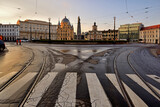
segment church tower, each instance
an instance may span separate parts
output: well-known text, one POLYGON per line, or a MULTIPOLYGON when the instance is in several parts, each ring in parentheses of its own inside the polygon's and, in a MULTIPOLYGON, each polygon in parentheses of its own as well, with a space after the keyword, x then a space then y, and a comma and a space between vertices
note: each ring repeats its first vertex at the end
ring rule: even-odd
POLYGON ((97 31, 97 26, 95 21, 94 24, 92 27, 92 31, 97 31))
POLYGON ((80 17, 78 15, 78 19, 77 32, 77 40, 81 40, 81 28, 80 17))

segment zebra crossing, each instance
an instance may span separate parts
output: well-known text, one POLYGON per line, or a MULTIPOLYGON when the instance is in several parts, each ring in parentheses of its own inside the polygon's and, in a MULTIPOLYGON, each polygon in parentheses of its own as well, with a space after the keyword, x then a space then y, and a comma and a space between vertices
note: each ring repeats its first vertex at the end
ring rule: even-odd
POLYGON ((25 86, 26 83, 27 85, 27 81, 28 82, 35 77, 37 73, 31 72, 33 73, 29 73, 27 74, 22 78, 18 80, 12 84, 8 87, 7 87, 1 92, 0 93, 0 100, 3 100, 10 99, 11 95, 12 96, 18 91, 25 86))
POLYGON ((56 105, 56 107, 60 106, 65 107, 74 107, 76 103, 76 92, 77 78, 77 73, 67 73, 65 77, 65 80, 64 81, 57 100, 56 103, 55 107, 56 105))
POLYGON ((91 100, 92 107, 111 107, 111 104, 109 100, 104 91, 103 86, 102 88, 101 84, 98 79, 95 73, 91 74, 93 73, 86 73, 87 82, 88 84, 89 92, 91 100))
POLYGON ((28 99, 29 100, 25 103, 24 107, 27 107, 36 106, 41 99, 45 91, 47 90, 51 83, 53 81, 57 74, 56 72, 50 72, 46 75, 45 76, 36 86, 33 90, 31 94, 28 99))
MULTIPOLYGON (((0 78, 0 85, 1 85, 7 81, 18 72, 10 72, 12 73, 8 73, 8 74, 3 76, 3 77, 0 78)), ((0 72, 1 75, 3 73, 1 72, 0 72)))
MULTIPOLYGON (((76 99, 77 79, 77 73, 73 72, 67 72, 65 76, 65 78, 59 94, 55 105, 56 107, 60 106, 65 107, 65 106, 74 107, 76 106, 76 99)), ((98 77, 97 77, 96 73, 87 73, 85 74, 88 86, 90 101, 92 105, 92 107, 108 107, 112 106, 112 105, 100 82, 98 77)), ((44 76, 40 82, 36 85, 26 102, 24 106, 25 107, 33 107, 37 106, 44 94, 47 90, 51 84, 54 80, 58 73, 56 72, 50 72, 44 76)), ((0 93, 0 100, 3 100, 8 99, 13 96, 16 92, 23 88, 23 87, 26 84, 35 77, 37 73, 31 72, 30 72, 18 80, 13 83, 8 87, 7 87, 1 92, 0 93)), ((137 106, 142 106, 146 107, 147 105, 128 85, 123 82, 122 82, 132 100, 134 105, 137 106)), ((141 86, 148 92, 152 94, 153 96, 159 100, 138 77, 137 75, 133 74, 126 74, 127 76, 141 86)), ((116 88, 122 96, 124 96, 123 95, 119 86, 118 82, 117 82, 115 74, 107 73, 105 75, 109 80, 116 88)), ((10 74, 0 77, 0 80, 7 81, 4 79, 2 79, 6 76, 6 77, 10 74)), ((155 76, 151 75, 146 75, 149 77, 154 80, 155 78, 155 76)), ((158 89, 157 89, 158 93, 160 90, 158 89)))
POLYGON ((146 75, 149 77, 153 79, 159 83, 160 83, 160 77, 159 77, 155 75, 146 75))

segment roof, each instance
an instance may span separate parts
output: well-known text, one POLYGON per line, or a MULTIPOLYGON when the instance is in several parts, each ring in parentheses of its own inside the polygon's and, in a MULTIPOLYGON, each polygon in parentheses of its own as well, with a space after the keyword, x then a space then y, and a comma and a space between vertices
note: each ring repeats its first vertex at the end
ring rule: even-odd
MULTIPOLYGON (((111 29, 106 30, 102 31, 102 33, 114 32, 114 28, 113 30, 111 29)), ((118 32, 118 30, 115 30, 115 32, 118 32)))
POLYGON ((63 23, 68 23, 68 25, 70 25, 70 21, 66 18, 66 15, 65 18, 60 22, 63 23))
POLYGON ((33 20, 27 19, 24 21, 19 20, 18 19, 17 24, 24 23, 39 24, 41 24, 48 25, 49 23, 49 22, 38 20, 33 20))
POLYGON ((160 28, 160 23, 159 25, 155 25, 142 28, 141 30, 147 30, 160 28))

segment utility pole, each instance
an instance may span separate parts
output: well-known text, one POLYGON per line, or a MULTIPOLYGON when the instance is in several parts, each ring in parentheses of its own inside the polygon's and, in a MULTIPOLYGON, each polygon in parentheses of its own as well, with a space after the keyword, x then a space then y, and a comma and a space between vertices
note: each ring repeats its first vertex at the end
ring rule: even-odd
POLYGON ((49 42, 51 42, 51 38, 50 31, 50 22, 51 18, 48 18, 49 22, 49 42))
POLYGON ((130 39, 129 36, 129 23, 128 26, 128 38, 127 37, 128 44, 130 40, 129 39, 130 39))
POLYGON ((114 17, 114 44, 115 42, 115 23, 116 17, 114 17))
POLYGON ((32 35, 31 28, 31 24, 30 26, 30 41, 32 41, 32 35))

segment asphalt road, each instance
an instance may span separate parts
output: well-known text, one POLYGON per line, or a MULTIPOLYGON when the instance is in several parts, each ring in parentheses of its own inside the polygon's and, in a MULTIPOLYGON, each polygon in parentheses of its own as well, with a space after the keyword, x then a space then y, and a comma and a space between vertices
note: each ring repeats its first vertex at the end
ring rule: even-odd
POLYGON ((43 106, 52 107, 54 106, 59 107, 102 107, 117 106, 128 107, 129 103, 133 106, 139 107, 143 106, 160 107, 160 101, 159 97, 160 91, 160 58, 153 55, 150 49, 158 45, 148 44, 133 44, 111 45, 66 45, 44 44, 23 43, 22 46, 18 46, 13 43, 6 43, 7 49, 2 53, 0 53, 0 85, 1 89, 0 94, 0 107, 15 107, 19 106, 32 107, 38 106, 39 107, 45 107, 43 106), (125 92, 128 96, 129 102, 125 96, 125 92), (120 79, 120 85, 116 78, 120 79))

